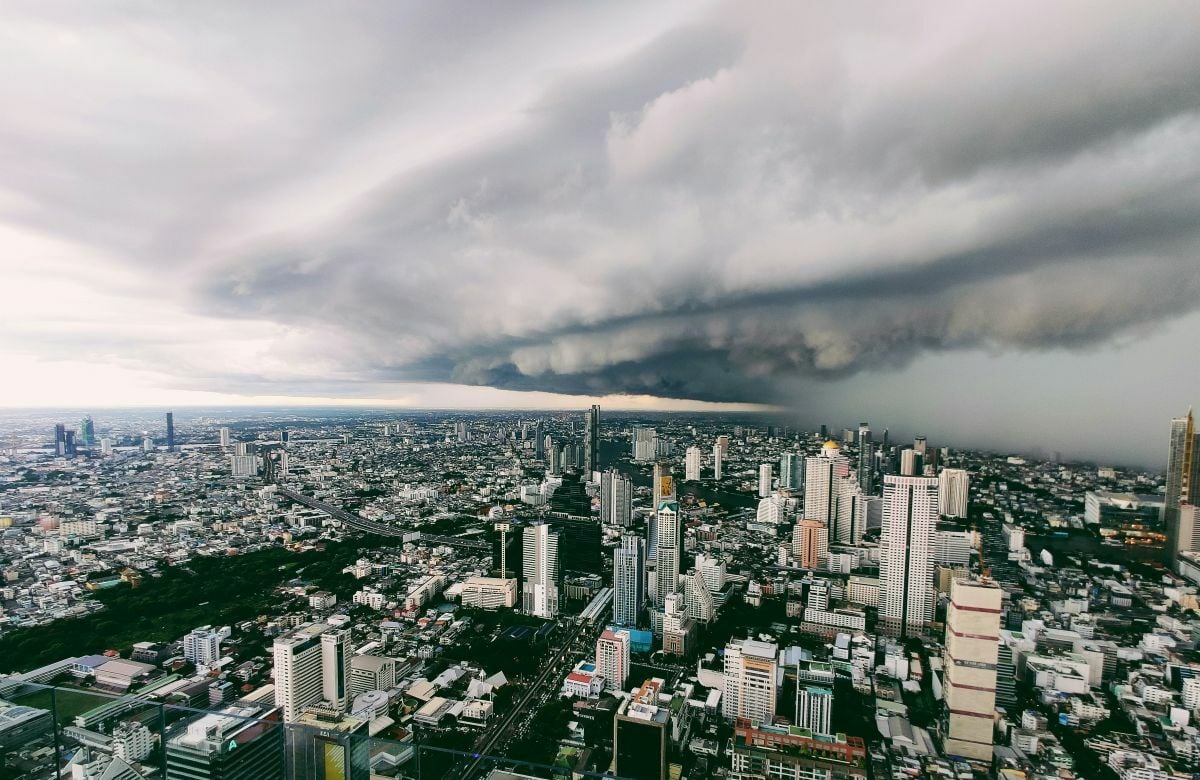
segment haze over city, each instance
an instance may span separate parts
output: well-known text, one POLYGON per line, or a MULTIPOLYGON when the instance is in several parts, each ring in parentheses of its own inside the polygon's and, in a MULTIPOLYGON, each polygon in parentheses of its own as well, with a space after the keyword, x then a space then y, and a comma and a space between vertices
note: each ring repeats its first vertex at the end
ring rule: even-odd
POLYGON ((1079 456, 1163 465, 1163 420, 1195 401, 1199 294, 1200 10, 1193 2, 1137 7, 1114 3, 869 5, 662 3, 569 7, 553 4, 169 4, 12 2, 1 8, 0 262, 5 288, 0 405, 58 406, 341 403, 430 407, 717 409, 765 404, 809 425, 868 417, 964 445, 1057 450, 1079 456))

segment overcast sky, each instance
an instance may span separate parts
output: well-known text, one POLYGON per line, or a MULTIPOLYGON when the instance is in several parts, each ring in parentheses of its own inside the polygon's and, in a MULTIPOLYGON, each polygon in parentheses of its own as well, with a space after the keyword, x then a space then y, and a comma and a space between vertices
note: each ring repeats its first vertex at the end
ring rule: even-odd
POLYGON ((1200 398, 1200 3, 739 3, 68 3, 12 0, 0 5, 0 261, 3 276, 0 405, 86 405, 338 400, 430 406, 580 406, 599 396, 607 406, 670 408, 692 401, 774 404, 807 423, 868 421, 951 441, 1155 462, 1165 459, 1166 421, 1200 398))

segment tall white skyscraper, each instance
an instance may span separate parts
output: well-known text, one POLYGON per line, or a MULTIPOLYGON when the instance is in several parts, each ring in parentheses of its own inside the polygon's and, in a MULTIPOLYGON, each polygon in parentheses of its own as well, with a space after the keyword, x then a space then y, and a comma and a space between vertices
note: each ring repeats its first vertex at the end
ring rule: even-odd
POLYGON ((1179 553, 1188 549, 1190 542, 1180 528, 1180 506, 1185 503, 1200 504, 1200 437, 1195 430, 1192 410, 1189 408, 1186 416, 1172 419, 1171 424, 1164 501, 1163 518, 1167 525, 1168 541, 1173 561, 1177 559, 1179 553))
POLYGON ((833 523, 830 536, 839 543, 856 545, 861 542, 868 525, 868 520, 873 511, 879 511, 880 498, 866 495, 860 484, 853 479, 848 477, 837 480, 837 493, 836 516, 833 523))
POLYGON ((615 624, 622 626, 638 627, 646 598, 646 544, 642 538, 634 535, 626 535, 621 538, 620 546, 614 551, 613 602, 613 619, 615 624))
POLYGON ((933 618, 934 598, 932 582, 934 566, 933 542, 938 518, 938 480, 934 478, 887 475, 884 479, 883 522, 880 550, 880 617, 885 630, 903 636, 922 631, 933 618))
POLYGON ((760 498, 769 496, 772 492, 773 468, 770 463, 762 463, 759 468, 758 489, 758 494, 760 498))
POLYGON ((829 525, 835 520, 837 511, 837 480, 849 476, 849 462, 841 453, 839 445, 832 441, 826 441, 819 456, 805 458, 805 489, 803 514, 805 518, 817 520, 829 525))
POLYGON ((696 446, 691 446, 686 450, 685 461, 685 481, 699 481, 701 477, 701 450, 696 446))
POLYGON ((918 472, 920 468, 919 463, 920 459, 917 453, 912 448, 906 448, 901 452, 900 469, 901 476, 919 476, 918 472))
POLYGON ((687 616, 698 623, 709 623, 715 616, 715 603, 703 574, 697 569, 683 575, 685 604, 687 609, 687 616))
POLYGON ((723 476, 723 461, 724 451, 719 443, 714 445, 713 452, 713 462, 714 480, 721 480, 723 476))
POLYGON ((808 729, 817 734, 827 735, 832 733, 830 728, 833 699, 833 691, 825 687, 797 684, 795 722, 798 727, 808 729))
POLYGON ((659 504, 656 514, 657 519, 656 530, 657 534, 654 603, 661 608, 667 596, 677 591, 680 571, 681 531, 678 506, 674 501, 663 501, 659 504))
POLYGON ((946 620, 944 693, 949 716, 945 750, 947 754, 988 762, 992 760, 1002 591, 993 581, 954 580, 951 584, 950 597, 946 620))
POLYGON ((523 567, 522 608, 525 613, 547 619, 556 619, 559 608, 559 535, 551 530, 550 526, 543 523, 535 523, 525 527, 523 531, 523 567))
POLYGON ((658 439, 655 428, 643 426, 634 426, 632 440, 632 460, 642 462, 654 460, 657 455, 658 439))
POLYGON ((701 553, 697 555, 695 560, 696 568, 701 574, 709 591, 713 593, 720 592, 726 583, 726 565, 724 560, 701 553))
POLYGON ((738 639, 730 642, 726 647, 724 658, 723 675, 722 714, 728 721, 740 717, 772 724, 775 712, 777 691, 776 686, 778 649, 776 645, 756 640, 738 639))
POLYGON ((621 527, 629 527, 632 517, 632 501, 633 487, 631 481, 627 477, 610 468, 601 475, 601 522, 621 527))
POLYGON ((968 516, 969 484, 969 473, 962 469, 945 468, 939 473, 939 514, 963 519, 968 516))
POLYGON ((596 651, 596 670, 604 677, 606 690, 622 690, 630 671, 630 635, 628 631, 605 630, 597 640, 596 651))
POLYGON ((324 622, 304 625, 275 639, 273 649, 275 704, 282 710, 285 723, 294 721, 305 707, 326 700, 334 707, 344 710, 348 699, 349 665, 349 636, 347 631, 335 629, 324 622))
POLYGON ((231 442, 230 428, 226 427, 221 427, 219 430, 220 447, 226 448, 230 446, 231 442))

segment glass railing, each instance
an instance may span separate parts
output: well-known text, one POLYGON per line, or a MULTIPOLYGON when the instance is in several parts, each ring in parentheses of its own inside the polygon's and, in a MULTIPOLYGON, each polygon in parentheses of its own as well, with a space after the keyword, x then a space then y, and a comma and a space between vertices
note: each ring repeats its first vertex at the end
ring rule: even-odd
POLYGON ((488 729, 395 723, 390 717, 350 716, 310 709, 300 722, 284 724, 272 701, 209 701, 208 687, 180 679, 169 699, 192 702, 180 705, 156 696, 153 691, 121 696, 88 688, 21 682, 0 678, 0 780, 113 777, 122 780, 196 780, 219 777, 228 780, 374 780, 379 777, 406 780, 541 778, 615 778, 611 775, 572 766, 586 756, 585 749, 560 751, 560 765, 543 764, 449 747, 445 744, 487 744, 488 729))

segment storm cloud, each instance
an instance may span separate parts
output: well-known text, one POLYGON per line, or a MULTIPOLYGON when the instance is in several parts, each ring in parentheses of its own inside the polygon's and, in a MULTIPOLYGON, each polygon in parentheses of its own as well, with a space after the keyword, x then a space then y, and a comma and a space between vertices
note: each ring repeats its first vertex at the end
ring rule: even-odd
MULTIPOLYGON (((194 387, 352 387, 354 383, 441 382, 577 394, 642 393, 674 398, 785 403, 793 383, 900 370, 925 354, 1093 349, 1152 331, 1200 304, 1200 5, 1067 3, 1050 4, 747 4, 566 7, 556 5, 8 4, 0 53, 0 219, 14 231, 88 248, 90 264, 115 269, 96 284, 136 298, 152 293, 200 325, 162 344, 103 322, 86 331, 114 361, 171 366, 179 381, 194 387), (241 332, 256 346, 215 360, 206 344, 238 342, 241 332)), ((70 350, 77 335, 38 326, 32 317, 11 349, 70 350)))

